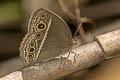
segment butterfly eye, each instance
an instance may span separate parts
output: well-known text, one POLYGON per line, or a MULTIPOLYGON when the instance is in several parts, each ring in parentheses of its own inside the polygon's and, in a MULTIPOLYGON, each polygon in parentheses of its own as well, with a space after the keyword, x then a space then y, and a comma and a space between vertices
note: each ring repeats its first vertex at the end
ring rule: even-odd
POLYGON ((35 47, 30 47, 29 50, 30 53, 34 53, 35 51, 35 47))
POLYGON ((41 31, 46 29, 46 25, 43 21, 39 21, 41 22, 37 25, 37 31, 41 31))

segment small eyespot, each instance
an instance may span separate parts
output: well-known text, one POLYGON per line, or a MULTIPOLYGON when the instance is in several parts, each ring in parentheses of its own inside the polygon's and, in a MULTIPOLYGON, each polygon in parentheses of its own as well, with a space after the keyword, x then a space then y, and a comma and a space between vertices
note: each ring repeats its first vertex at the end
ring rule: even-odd
POLYGON ((43 38, 43 33, 41 32, 42 33, 37 33, 36 36, 36 38, 41 39, 43 38))
POLYGON ((34 46, 33 42, 32 44, 31 42, 30 46, 34 46))
POLYGON ((40 21, 40 22, 37 26, 37 31, 41 31, 46 29, 46 23, 43 22, 45 21, 40 21))
POLYGON ((30 53, 34 53, 35 52, 35 48, 34 47, 30 47, 29 50, 30 53))
POLYGON ((33 57, 33 55, 31 54, 29 54, 29 59, 32 59, 33 57))
POLYGON ((30 47, 32 47, 36 46, 36 44, 34 40, 33 40, 29 43, 30 47))
POLYGON ((41 19, 43 19, 47 18, 47 14, 42 14, 41 17, 41 19))

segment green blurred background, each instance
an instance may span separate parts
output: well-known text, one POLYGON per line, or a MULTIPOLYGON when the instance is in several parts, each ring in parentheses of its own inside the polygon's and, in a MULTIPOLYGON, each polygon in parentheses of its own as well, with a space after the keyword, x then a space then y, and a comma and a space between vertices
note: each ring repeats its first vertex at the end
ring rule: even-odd
POLYGON ((19 39, 22 39, 22 34, 21 36, 22 32, 21 27, 24 20, 24 15, 23 8, 21 2, 21 0, 1 0, 0 3, 0 61, 6 60, 7 59, 18 55, 19 53, 19 49, 18 51, 19 45, 21 40, 19 39))
POLYGON ((23 13, 21 4, 21 0, 4 0, 0 1, 0 24, 4 24, 12 22, 21 20, 22 19, 23 19, 24 14, 23 13))

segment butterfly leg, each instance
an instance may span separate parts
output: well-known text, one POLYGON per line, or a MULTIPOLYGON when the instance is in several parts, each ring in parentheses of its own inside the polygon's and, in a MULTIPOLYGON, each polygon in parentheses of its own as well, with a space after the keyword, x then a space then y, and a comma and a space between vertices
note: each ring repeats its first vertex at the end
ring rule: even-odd
POLYGON ((38 62, 33 65, 38 66, 42 64, 42 62, 38 62))
POLYGON ((60 69, 62 69, 62 60, 63 58, 61 54, 59 59, 60 61, 60 69))
POLYGON ((76 59, 78 58, 79 54, 76 53, 77 52, 69 51, 69 53, 67 57, 69 59, 71 55, 73 59, 72 61, 72 63, 76 63, 76 59), (72 56, 73 55, 73 56, 72 56))

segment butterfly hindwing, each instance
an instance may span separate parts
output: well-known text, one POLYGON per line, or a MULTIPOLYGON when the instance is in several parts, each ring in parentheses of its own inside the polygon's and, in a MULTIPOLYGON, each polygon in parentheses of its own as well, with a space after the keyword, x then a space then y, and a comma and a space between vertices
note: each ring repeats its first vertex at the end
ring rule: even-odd
POLYGON ((72 37, 71 32, 68 26, 63 19, 54 13, 48 10, 41 8, 43 9, 37 9, 31 16, 28 27, 28 31, 26 35, 21 44, 20 49, 20 54, 23 59, 24 59, 25 63, 29 64, 37 62, 41 62, 45 60, 48 60, 60 55, 61 53, 65 53, 66 52, 71 48, 72 44, 72 37), (34 43, 34 44, 32 47, 31 44, 34 43))

